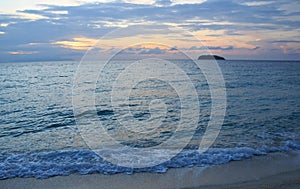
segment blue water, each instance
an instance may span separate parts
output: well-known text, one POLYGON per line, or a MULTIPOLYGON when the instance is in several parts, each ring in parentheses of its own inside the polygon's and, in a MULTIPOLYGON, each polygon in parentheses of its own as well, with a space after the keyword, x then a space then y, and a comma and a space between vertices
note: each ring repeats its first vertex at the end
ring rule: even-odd
MULTIPOLYGON (((211 103, 209 88, 203 76, 190 62, 182 60, 176 62, 191 79, 199 95, 200 103, 200 108, 199 122, 193 138, 183 151, 169 161, 153 167, 135 169, 117 166, 105 161, 91 150, 86 144, 77 128, 73 112, 72 99, 72 86, 78 62, 46 62, 4 63, 0 64, 0 179, 15 177, 30 177, 45 178, 57 175, 100 173, 104 174, 150 172, 165 172, 170 168, 174 168, 198 166, 202 167, 220 164, 236 160, 242 160, 257 155, 263 155, 274 152, 285 152, 300 149, 300 62, 276 61, 222 61, 218 63, 222 71, 225 81, 227 94, 227 109, 224 123, 218 137, 209 150, 201 154, 197 152, 199 142, 209 119, 211 103)), ((164 101, 168 109, 161 126, 157 131, 150 128, 148 133, 143 135, 137 135, 133 132, 123 132, 122 127, 116 120, 125 114, 113 111, 110 102, 111 83, 128 63, 120 61, 108 66, 98 79, 96 90, 96 106, 99 119, 110 135, 124 145, 132 147, 145 148, 157 145, 169 139, 174 133, 180 118, 180 100, 174 89, 168 84, 158 80, 152 79, 140 83, 132 90, 129 106, 134 118, 140 121, 148 120, 151 116, 148 106, 152 99, 159 99, 164 101)), ((168 153, 169 149, 163 149, 152 152, 157 154, 168 153)), ((105 148, 100 150, 110 153, 110 149, 105 148)), ((185 133, 189 128, 182 131, 182 137, 185 133)), ((173 79, 180 84, 180 79, 173 79)), ((137 130, 140 125, 133 125, 137 130)), ((122 97, 119 103, 122 108, 122 97)), ((179 137, 178 143, 182 142, 179 137)))

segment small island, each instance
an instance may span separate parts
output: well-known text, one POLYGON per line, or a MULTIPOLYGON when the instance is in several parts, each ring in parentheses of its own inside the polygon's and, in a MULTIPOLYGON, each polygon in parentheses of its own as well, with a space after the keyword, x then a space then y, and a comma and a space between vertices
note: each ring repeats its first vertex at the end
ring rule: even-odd
POLYGON ((211 59, 220 60, 227 60, 225 58, 220 56, 214 55, 202 55, 198 57, 198 60, 213 60, 211 59))

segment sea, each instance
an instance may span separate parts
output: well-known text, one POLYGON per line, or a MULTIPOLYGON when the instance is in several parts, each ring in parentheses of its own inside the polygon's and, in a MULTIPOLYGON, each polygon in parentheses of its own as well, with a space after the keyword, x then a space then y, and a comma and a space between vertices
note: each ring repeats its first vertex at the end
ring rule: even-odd
MULTIPOLYGON (((93 90, 95 109, 81 114, 74 115, 74 85, 79 63, 75 61, 28 62, 0 63, 0 179, 19 177, 25 177, 46 178, 59 175, 82 174, 138 174, 142 172, 153 172, 163 174, 172 168, 199 167, 207 167, 269 154, 277 152, 285 153, 300 150, 300 61, 282 61, 222 60, 217 62, 224 80, 226 92, 226 108, 222 123, 212 144, 204 151, 199 151, 199 145, 202 140, 214 110, 212 108, 212 93, 210 85, 202 71, 191 60, 170 60, 185 74, 184 78, 188 78, 196 92, 196 98, 190 98, 187 94, 183 100, 179 94, 181 90, 175 87, 185 87, 184 82, 177 72, 170 70, 161 72, 169 75, 172 81, 166 81, 154 77, 144 78, 142 70, 133 73, 141 73, 142 80, 129 89, 129 85, 121 85, 130 82, 122 72, 132 65, 132 61, 126 60, 115 60, 100 71, 93 90), (176 148, 177 153, 169 159, 154 165, 141 167, 131 166, 122 166, 102 157, 100 151, 109 155, 114 149, 109 147, 110 141, 105 138, 95 138, 93 144, 88 136, 102 136, 97 134, 99 130, 89 126, 88 120, 84 126, 78 124, 78 119, 84 118, 89 120, 89 114, 93 115, 96 111, 98 126, 115 142, 124 147, 125 152, 134 148, 147 152, 154 147, 162 145, 151 153, 140 154, 147 156, 155 162, 159 156, 163 156, 176 148), (192 112, 183 116, 193 115, 197 111, 195 118, 184 119, 181 113, 187 109, 192 112), (196 105, 196 109, 190 109, 182 106, 182 100, 189 105, 196 105), (162 144, 172 139, 171 148, 164 148, 162 144), (122 87, 118 93, 114 93, 114 101, 112 97, 114 86, 122 87), (128 98, 124 96, 123 91, 130 91, 128 98), (183 139, 192 134, 188 143, 183 139)), ((122 150, 117 155, 119 161, 126 161, 127 156, 122 156, 122 150)), ((81 91, 85 93, 84 86, 81 91)))

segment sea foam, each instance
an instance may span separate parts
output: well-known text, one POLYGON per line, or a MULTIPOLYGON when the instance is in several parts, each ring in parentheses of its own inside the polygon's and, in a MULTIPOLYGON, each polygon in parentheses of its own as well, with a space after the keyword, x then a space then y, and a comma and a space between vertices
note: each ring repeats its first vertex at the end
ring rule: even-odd
MULTIPOLYGON (((16 177, 25 177, 46 178, 59 175, 69 175, 74 173, 85 174, 97 173, 106 174, 113 174, 122 173, 131 174, 141 172, 151 172, 164 173, 170 168, 194 167, 192 166, 204 167, 222 164, 232 161, 237 161, 249 158, 256 155, 264 155, 275 152, 286 152, 294 150, 300 150, 300 143, 293 141, 284 141, 281 146, 275 147, 264 146, 257 149, 248 147, 226 148, 211 148, 204 153, 198 153, 197 150, 184 150, 175 157, 168 161, 153 167, 141 168, 137 169, 118 166, 104 160, 94 152, 90 150, 67 150, 44 152, 18 153, 14 153, 0 154, 0 179, 4 179, 16 177)), ((168 153, 168 150, 160 150, 153 153, 168 153)), ((102 149, 106 153, 110 153, 110 149, 102 149)))

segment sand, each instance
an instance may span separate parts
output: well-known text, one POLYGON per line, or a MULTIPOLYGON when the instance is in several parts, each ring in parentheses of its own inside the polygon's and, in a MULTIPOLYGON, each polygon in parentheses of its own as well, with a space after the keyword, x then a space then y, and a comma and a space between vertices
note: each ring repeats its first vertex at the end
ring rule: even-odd
POLYGON ((161 188, 165 189, 180 188, 188 188, 229 189, 255 189, 259 188, 300 189, 300 152, 287 153, 289 154, 276 153, 265 156, 258 156, 242 161, 234 161, 226 164, 205 168, 194 167, 190 168, 171 169, 166 173, 162 174, 154 173, 141 173, 130 175, 123 174, 109 175, 97 174, 83 175, 75 174, 67 176, 59 176, 46 179, 24 178, 17 178, 0 180, 0 189, 7 189, 89 189, 113 189, 124 188, 139 189, 141 188, 146 189, 161 188))

